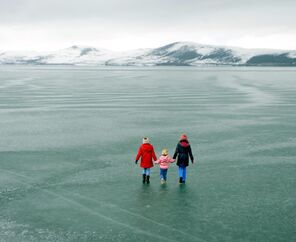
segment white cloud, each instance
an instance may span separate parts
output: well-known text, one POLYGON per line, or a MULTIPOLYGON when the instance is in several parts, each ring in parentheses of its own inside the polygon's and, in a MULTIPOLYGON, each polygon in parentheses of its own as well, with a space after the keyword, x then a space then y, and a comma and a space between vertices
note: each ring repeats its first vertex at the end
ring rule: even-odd
POLYGON ((232 45, 250 48, 281 48, 296 49, 296 20, 294 13, 296 2, 291 0, 280 1, 266 0, 257 1, 217 0, 202 1, 196 0, 110 0, 106 1, 98 0, 65 0, 61 1, 57 0, 0 0, 0 50, 54 50, 76 44, 87 45, 117 50, 126 50, 138 48, 154 47, 176 41, 192 41, 202 43, 221 45, 232 45))
POLYGON ((227 45, 236 46, 241 46, 245 48, 254 48, 275 49, 296 50, 296 34, 292 34, 280 33, 278 34, 265 35, 249 36, 245 36, 231 40, 227 41, 227 45))

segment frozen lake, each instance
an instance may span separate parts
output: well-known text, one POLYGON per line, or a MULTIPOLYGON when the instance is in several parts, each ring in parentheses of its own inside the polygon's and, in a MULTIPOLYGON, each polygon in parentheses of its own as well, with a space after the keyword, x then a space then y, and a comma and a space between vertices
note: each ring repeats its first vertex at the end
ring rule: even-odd
POLYGON ((241 241, 295 241, 296 188, 296 68, 260 68, 226 67, 199 68, 179 67, 145 68, 120 67, 106 68, 59 66, 0 66, 0 241, 143 241, 210 241, 236 242, 241 241), (186 185, 179 185, 176 164, 172 165, 168 172, 168 183, 164 186, 160 185, 158 167, 152 168, 151 185, 141 184, 141 169, 134 164, 135 155, 143 137, 148 135, 159 157, 162 148, 167 147, 172 156, 179 137, 184 132, 189 136, 196 164, 188 167, 188 177, 186 185))

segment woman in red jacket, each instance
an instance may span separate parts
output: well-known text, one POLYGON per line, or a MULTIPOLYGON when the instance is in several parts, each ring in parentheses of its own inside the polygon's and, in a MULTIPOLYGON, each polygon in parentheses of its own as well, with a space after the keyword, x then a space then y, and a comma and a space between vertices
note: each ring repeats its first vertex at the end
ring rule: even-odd
POLYGON ((140 157, 141 157, 141 161, 140 165, 143 169, 143 173, 142 171, 143 177, 143 183, 147 182, 148 185, 150 182, 150 168, 153 167, 153 163, 152 158, 155 162, 157 159, 157 158, 155 154, 153 146, 149 143, 149 139, 146 137, 143 138, 143 143, 140 147, 138 151, 138 153, 136 157, 135 162, 137 164, 140 157))

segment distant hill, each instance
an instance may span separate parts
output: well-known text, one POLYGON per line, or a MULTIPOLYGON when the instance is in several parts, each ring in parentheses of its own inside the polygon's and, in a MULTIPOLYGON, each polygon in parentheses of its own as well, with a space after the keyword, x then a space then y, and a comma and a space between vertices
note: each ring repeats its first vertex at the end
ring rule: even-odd
POLYGON ((57 51, 40 53, 36 52, 0 52, 0 64, 29 64, 44 65, 49 64, 90 65, 127 66, 192 66, 215 65, 233 65, 256 66, 296 66, 296 51, 259 49, 246 49, 234 47, 219 46, 198 44, 193 42, 175 42, 158 48, 150 49, 141 49, 132 51, 120 52, 116 52, 108 50, 85 46, 75 46, 57 51))

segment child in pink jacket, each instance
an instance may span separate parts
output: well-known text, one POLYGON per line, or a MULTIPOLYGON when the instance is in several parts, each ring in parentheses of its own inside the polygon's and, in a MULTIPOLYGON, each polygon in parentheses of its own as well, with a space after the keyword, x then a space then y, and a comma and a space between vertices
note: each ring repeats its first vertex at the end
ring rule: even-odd
POLYGON ((159 164, 160 168, 160 174, 161 184, 165 184, 167 179, 167 173, 170 163, 174 162, 175 160, 171 158, 168 154, 168 150, 167 149, 163 149, 162 152, 162 154, 157 161, 154 162, 157 164, 159 164))

